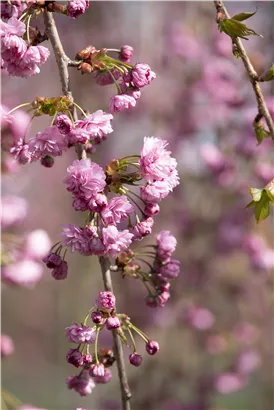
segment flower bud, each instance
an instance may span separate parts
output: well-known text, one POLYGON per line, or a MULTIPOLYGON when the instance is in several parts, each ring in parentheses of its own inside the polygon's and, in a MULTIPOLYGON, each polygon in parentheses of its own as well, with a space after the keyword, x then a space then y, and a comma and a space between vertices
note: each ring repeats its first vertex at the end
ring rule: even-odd
POLYGON ((66 278, 68 274, 68 266, 67 262, 63 260, 61 265, 53 269, 52 273, 51 273, 53 278, 57 280, 61 280, 66 279, 66 278))
POLYGON ((80 65, 81 73, 83 73, 81 74, 90 73, 94 71, 92 66, 88 63, 83 63, 80 65))
POLYGON ((159 343, 156 341, 151 340, 153 341, 148 341, 146 344, 146 351, 147 351, 149 355, 154 355, 158 352, 160 347, 159 348, 159 343))
POLYGON ((131 364, 137 367, 141 365, 143 359, 141 355, 134 353, 133 353, 129 355, 129 360, 131 364))
POLYGON ((84 354, 86 355, 83 355, 83 362, 84 364, 88 364, 92 362, 92 359, 93 361, 92 355, 88 354, 84 354))
POLYGON ((49 155, 46 155, 46 156, 42 158, 40 162, 42 163, 40 164, 47 168, 51 168, 54 164, 54 158, 49 155))
POLYGON ((134 50, 131 46, 125 45, 126 46, 122 46, 121 49, 119 56, 119 59, 124 62, 129 63, 133 55, 134 50))
POLYGON ((112 316, 107 319, 106 324, 108 330, 111 330, 119 328, 121 324, 119 318, 116 316, 112 316))
POLYGON ((160 208, 158 204, 156 203, 149 203, 151 204, 147 204, 144 210, 144 212, 148 217, 152 217, 158 214, 160 210, 160 208))
POLYGON ((97 324, 102 324, 103 322, 103 318, 101 313, 99 312, 92 312, 91 314, 91 318, 94 323, 97 324))
POLYGON ((83 358, 81 352, 77 349, 69 349, 69 350, 66 356, 67 362, 73 365, 78 368, 78 367, 83 365, 83 358))
POLYGON ((95 47, 90 45, 91 46, 86 47, 85 49, 81 50, 77 53, 75 58, 77 59, 75 60, 86 60, 91 54, 94 49, 95 51, 95 47))
POLYGON ((59 254, 58 255, 54 253, 49 253, 43 260, 43 261, 49 269, 52 269, 61 265, 62 261, 63 261, 59 254))

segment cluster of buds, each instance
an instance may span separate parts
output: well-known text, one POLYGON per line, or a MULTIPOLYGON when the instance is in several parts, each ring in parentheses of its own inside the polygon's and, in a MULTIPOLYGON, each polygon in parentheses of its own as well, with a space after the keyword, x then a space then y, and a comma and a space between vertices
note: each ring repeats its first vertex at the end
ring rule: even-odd
POLYGON ((95 77, 98 84, 102 85, 115 84, 118 94, 112 97, 109 102, 108 109, 113 114, 136 106, 136 101, 140 98, 141 94, 140 89, 150 84, 152 80, 156 77, 155 73, 150 69, 149 65, 142 63, 138 63, 134 65, 129 64, 133 53, 133 48, 130 46, 124 46, 119 49, 109 49, 105 48, 98 50, 93 46, 90 45, 77 53, 76 58, 79 63, 78 69, 81 70, 82 74, 91 73, 95 77), (116 59, 108 55, 108 52, 115 52, 119 57, 116 59))
POLYGON ((170 279, 176 278, 180 272, 180 261, 175 259, 171 259, 172 254, 175 250, 177 242, 175 237, 171 235, 169 231, 162 231, 156 235, 157 245, 149 245, 141 250, 143 252, 135 252, 130 249, 119 253, 116 259, 116 265, 121 272, 123 276, 129 276, 142 281, 148 291, 148 294, 146 298, 146 304, 151 307, 164 307, 170 297, 170 279), (152 263, 148 262, 147 258, 152 258, 152 263))
POLYGON ((107 349, 98 349, 99 335, 101 331, 105 328, 114 332, 121 338, 122 342, 128 346, 133 348, 133 352, 129 356, 129 362, 135 366, 140 366, 143 359, 141 355, 137 353, 135 340, 133 335, 133 331, 137 333, 145 342, 146 350, 149 355, 155 355, 159 350, 159 345, 157 341, 150 340, 142 331, 132 324, 129 317, 125 314, 120 314, 116 312, 115 305, 115 296, 110 292, 105 291, 100 293, 96 301, 95 306, 91 308, 83 323, 80 326, 76 323, 70 326, 65 329, 66 335, 69 342, 77 344, 77 348, 69 350, 66 357, 68 362, 77 368, 81 368, 79 375, 70 376, 67 380, 68 389, 73 389, 83 396, 90 394, 97 383, 106 383, 110 381, 112 377, 109 367, 111 367, 115 360, 113 352, 107 349), (94 342, 94 353, 90 354, 90 347, 94 342), (87 326, 87 321, 91 318, 93 326, 87 326), (129 336, 132 346, 128 344, 127 334, 129 336))

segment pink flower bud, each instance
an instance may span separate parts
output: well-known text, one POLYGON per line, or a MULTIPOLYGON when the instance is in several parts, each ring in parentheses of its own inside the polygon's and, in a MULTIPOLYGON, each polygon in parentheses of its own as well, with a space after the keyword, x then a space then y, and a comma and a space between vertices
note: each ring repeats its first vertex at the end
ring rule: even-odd
POLYGON ((52 269, 61 265, 63 260, 60 256, 54 253, 49 253, 45 258, 44 256, 43 261, 49 269, 52 269))
POLYGON ((137 367, 141 365, 143 359, 142 356, 136 353, 133 353, 129 355, 129 360, 131 364, 137 367))
POLYGON ((63 280, 67 278, 68 272, 68 266, 67 262, 63 260, 61 264, 53 269, 51 274, 54 279, 57 280, 63 280))
POLYGON ((144 212, 148 217, 152 217, 158 214, 160 210, 160 208, 158 204, 156 203, 149 203, 151 204, 147 204, 144 210, 144 212))
POLYGON ((83 355, 83 363, 86 364, 92 363, 93 357, 92 359, 92 355, 88 354, 84 354, 86 355, 83 355))
POLYGON ((159 343, 156 341, 148 341, 146 344, 146 351, 147 351, 149 355, 154 355, 158 352, 160 347, 159 348, 159 343))
POLYGON ((89 6, 89 1, 87 0, 72 0, 68 2, 67 9, 67 14, 74 19, 85 13, 89 6))
POLYGON ((13 341, 8 335, 2 334, 1 335, 1 356, 2 358, 10 355, 14 352, 14 346, 13 341))
POLYGON ((126 46, 122 46, 121 49, 119 56, 119 59, 124 62, 129 63, 133 55, 134 50, 131 46, 125 45, 126 46))
POLYGON ((71 131, 72 127, 72 122, 68 116, 64 114, 61 114, 60 116, 59 114, 54 123, 62 134, 67 134, 71 131))
POLYGON ((116 329, 120 327, 121 325, 119 318, 116 316, 111 316, 113 317, 109 317, 106 322, 107 329, 110 330, 116 329))
POLYGON ((67 362, 78 368, 79 367, 83 365, 83 358, 81 352, 77 349, 69 349, 69 350, 66 356, 67 362))
POLYGON ((96 305, 98 309, 114 310, 115 304, 116 299, 112 292, 106 291, 102 291, 104 292, 100 292, 98 297, 96 301, 96 305))
POLYGON ((101 313, 99 312, 92 312, 91 317, 92 321, 96 324, 102 324, 104 320, 101 313))

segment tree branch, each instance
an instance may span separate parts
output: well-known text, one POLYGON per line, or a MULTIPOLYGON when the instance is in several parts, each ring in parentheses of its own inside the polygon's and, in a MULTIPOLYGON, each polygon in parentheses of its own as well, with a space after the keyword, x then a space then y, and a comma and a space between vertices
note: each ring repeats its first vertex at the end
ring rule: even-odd
MULTIPOLYGON (((46 33, 52 45, 56 61, 59 71, 63 94, 69 97, 73 102, 73 97, 70 86, 70 81, 69 77, 68 66, 77 66, 78 62, 71 61, 66 55, 63 48, 55 22, 52 13, 45 9, 44 14, 44 20, 46 29, 46 33)), ((130 403, 131 393, 128 384, 121 339, 113 329, 112 333, 113 335, 114 351, 116 359, 122 399, 122 410, 130 410, 130 403)), ((105 290, 113 293, 113 289, 110 270, 110 261, 106 258, 101 256, 99 258, 105 290)), ((83 145, 79 144, 78 143, 77 152, 79 159, 86 158, 86 153, 83 145)), ((77 113, 75 107, 73 106, 72 111, 73 119, 77 121, 77 113)))
MULTIPOLYGON (((124 360, 122 344, 121 340, 117 333, 113 330, 114 351, 117 362, 117 365, 120 383, 121 395, 122 393, 123 410, 130 410, 130 402, 131 394, 128 383, 125 365, 124 360)), ((112 284, 110 267, 111 265, 109 260, 101 255, 99 258, 103 279, 105 290, 109 291, 113 293, 113 289, 112 284)))
MULTIPOLYGON (((263 96, 261 88, 259 84, 259 77, 250 60, 243 45, 241 40, 238 37, 232 42, 236 45, 248 75, 254 91, 256 97, 258 108, 258 113, 263 117, 264 117, 270 132, 272 138, 274 141, 274 124, 263 96)), ((226 18, 230 18, 229 14, 226 9, 222 1, 214 1, 214 3, 217 13, 222 13, 226 18)))

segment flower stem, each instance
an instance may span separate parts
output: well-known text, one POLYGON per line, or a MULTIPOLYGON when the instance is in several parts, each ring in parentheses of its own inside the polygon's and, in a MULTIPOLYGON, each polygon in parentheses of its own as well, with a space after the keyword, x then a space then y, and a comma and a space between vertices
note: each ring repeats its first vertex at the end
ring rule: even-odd
POLYGON ((96 330, 95 348, 95 356, 96 364, 99 364, 98 353, 98 342, 100 330, 99 326, 96 330))
POLYGON ((133 344, 134 349, 134 353, 137 351, 136 344, 132 333, 129 326, 128 328, 127 326, 127 330, 130 336, 131 340, 133 344))
POLYGON ((87 116, 83 109, 74 101, 72 101, 72 104, 80 110, 84 117, 88 117, 87 116))
POLYGON ((8 112, 8 115, 15 111, 16 110, 23 107, 31 105, 33 103, 25 103, 21 104, 17 106, 8 112))
POLYGON ((26 30, 27 38, 27 42, 30 47, 31 42, 30 41, 30 32, 29 34, 30 26, 30 21, 32 16, 30 15, 29 14, 27 21, 26 30))

